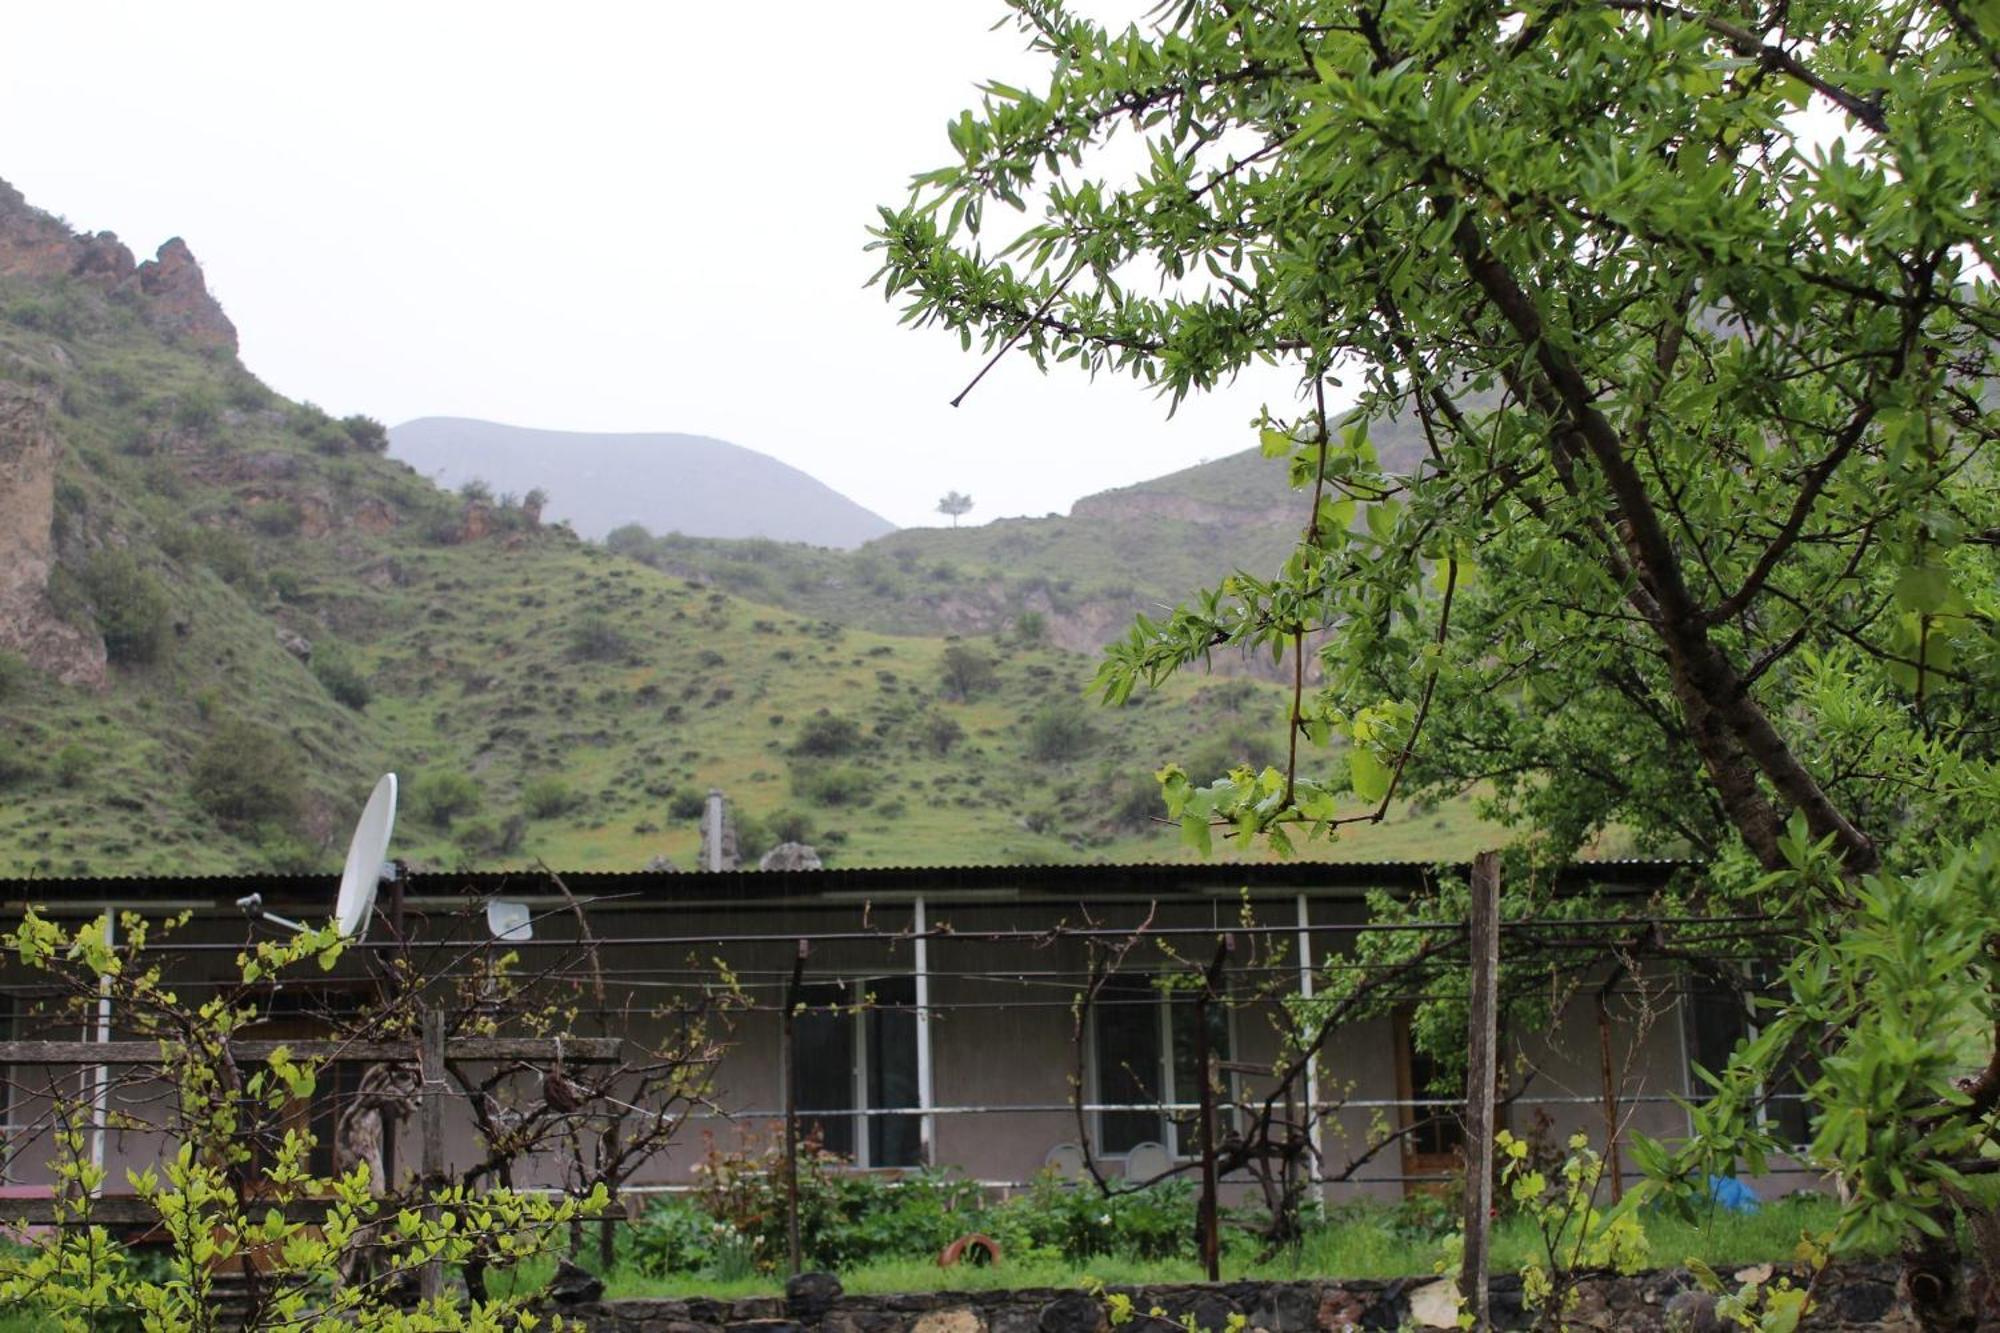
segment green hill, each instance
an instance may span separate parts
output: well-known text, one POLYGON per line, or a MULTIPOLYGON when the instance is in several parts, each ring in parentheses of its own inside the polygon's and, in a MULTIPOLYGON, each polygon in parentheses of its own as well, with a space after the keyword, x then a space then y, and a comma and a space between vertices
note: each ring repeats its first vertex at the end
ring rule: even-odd
MULTIPOLYGON (((396 854, 422 863, 637 868, 658 855, 693 865, 699 795, 713 784, 730 793, 751 849, 783 836, 813 842, 835 865, 1162 859, 1185 855, 1156 814, 1148 770, 1169 754, 1212 765, 1274 757, 1282 732, 1282 694, 1257 680, 1189 682, 1114 713, 1081 701, 1094 662, 1011 620, 1002 635, 887 634, 836 596, 805 606, 779 561, 763 585, 736 588, 627 560, 521 508, 447 495, 383 452, 384 431, 366 417, 341 420, 274 395, 238 364, 229 327, 190 266, 146 280, 113 238, 82 237, 0 193, 0 874, 163 873, 336 865, 348 825, 377 772, 397 769, 407 785, 396 854)), ((968 530, 981 554, 955 554, 967 570, 1004 568, 1010 541, 1047 544, 1043 560, 1127 559, 1088 524, 1073 520, 968 530)), ((1331 848, 1340 856, 1458 856, 1489 838, 1455 809, 1412 817, 1331 848)), ((937 581, 923 547, 906 573, 896 535, 865 550, 897 578, 937 581)))

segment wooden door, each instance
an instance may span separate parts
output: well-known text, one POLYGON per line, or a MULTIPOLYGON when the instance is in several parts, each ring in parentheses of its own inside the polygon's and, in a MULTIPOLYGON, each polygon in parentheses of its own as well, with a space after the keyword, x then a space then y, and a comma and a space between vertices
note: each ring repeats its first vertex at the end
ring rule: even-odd
POLYGON ((1408 1102, 1436 1100, 1451 1095, 1433 1088, 1434 1062, 1414 1048, 1406 1011, 1398 1011, 1393 1022, 1398 1100, 1406 1104, 1399 1108, 1399 1128, 1405 1132, 1401 1142, 1401 1164, 1405 1182, 1404 1195, 1447 1192, 1454 1183, 1449 1177, 1464 1170, 1464 1127, 1458 1108, 1445 1106, 1410 1106, 1408 1102))

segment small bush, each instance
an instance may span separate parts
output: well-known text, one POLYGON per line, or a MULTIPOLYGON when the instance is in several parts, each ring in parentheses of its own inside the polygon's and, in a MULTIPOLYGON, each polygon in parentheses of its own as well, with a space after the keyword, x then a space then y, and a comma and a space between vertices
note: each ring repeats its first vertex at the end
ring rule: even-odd
POLYGON ((965 737, 964 729, 956 720, 941 712, 931 712, 922 723, 921 736, 925 748, 936 757, 944 757, 965 737))
POLYGON ((477 813, 482 801, 482 793, 475 780, 461 770, 438 768, 425 771, 411 784, 409 804, 416 817, 441 829, 448 829, 454 820, 477 813))
POLYGON ((610 531, 604 539, 604 547, 612 553, 630 556, 640 556, 653 544, 652 534, 641 524, 635 522, 623 525, 610 531))
POLYGON ((1044 705, 1029 720, 1027 742, 1029 757, 1041 762, 1060 762, 1076 758, 1089 752, 1096 743, 1097 737, 1082 701, 1064 697, 1044 705))
POLYGON ((561 778, 546 774, 527 783, 521 792, 521 808, 529 817, 545 819, 558 817, 572 807, 573 799, 571 791, 561 778))
POLYGON ((194 389, 180 396, 175 403, 173 417, 174 425, 185 431, 198 433, 208 431, 216 422, 219 415, 219 406, 214 395, 204 389, 194 389))
POLYGON ((603 662, 620 659, 631 651, 631 642, 624 632, 609 617, 599 613, 592 613, 584 616, 571 628, 569 639, 569 654, 575 660, 603 662))
POLYGON ((794 754, 817 757, 837 757, 853 753, 863 746, 863 738, 859 725, 850 719, 823 712, 806 719, 801 725, 791 748, 794 754))
POLYGON ((83 578, 83 586, 92 606, 94 618, 111 660, 123 664, 154 663, 164 652, 169 628, 170 607, 165 587, 127 550, 104 550, 92 558, 83 578))
POLYGON ((1016 619, 1014 626, 1015 636, 1018 642, 1025 646, 1038 646, 1046 640, 1047 632, 1047 619, 1041 612, 1030 610, 1021 613, 1016 619))
POLYGON ((254 529, 268 537, 286 537, 297 533, 302 523, 301 511, 297 505, 288 501, 266 501, 251 505, 246 512, 246 518, 254 529))
POLYGON ((389 445, 389 434, 381 422, 365 415, 355 414, 342 419, 339 424, 354 445, 369 452, 385 453, 389 445))
POLYGON ((955 644, 947 647, 940 661, 940 684, 947 697, 965 702, 991 690, 997 684, 998 676, 993 661, 985 655, 962 645, 955 644))
POLYGON ((491 485, 483 479, 473 478, 463 483, 458 490, 460 497, 468 503, 489 504, 493 499, 493 491, 491 485))
POLYGON ((669 799, 667 808, 670 816, 677 820, 685 820, 699 817, 703 812, 706 801, 706 794, 697 787, 685 786, 676 790, 669 799))
POLYGON ((872 789, 872 781, 864 771, 851 765, 825 765, 792 770, 791 786, 794 793, 811 804, 828 807, 840 807, 866 804, 872 789))
POLYGON ((190 776, 190 791, 199 804, 214 817, 230 823, 289 825, 297 813, 297 795, 302 785, 300 762, 293 744, 277 731, 248 721, 235 719, 222 723, 210 736, 195 757, 190 776))
POLYGON ((338 702, 357 711, 365 708, 371 697, 371 688, 366 674, 351 654, 337 642, 323 641, 314 651, 311 663, 312 672, 331 696, 338 702))
POLYGON ((95 765, 94 756, 80 744, 71 743, 62 747, 56 754, 53 761, 53 775, 60 786, 70 789, 78 786, 95 765))
POLYGON ((796 811, 780 810, 768 817, 765 822, 777 842, 792 842, 810 845, 816 841, 812 822, 809 816, 796 811))
POLYGON ((0 788, 21 784, 31 780, 39 775, 39 769, 26 746, 12 738, 0 736, 0 788))
POLYGON ((10 651, 0 650, 0 702, 4 702, 25 692, 32 678, 32 669, 22 657, 10 651))

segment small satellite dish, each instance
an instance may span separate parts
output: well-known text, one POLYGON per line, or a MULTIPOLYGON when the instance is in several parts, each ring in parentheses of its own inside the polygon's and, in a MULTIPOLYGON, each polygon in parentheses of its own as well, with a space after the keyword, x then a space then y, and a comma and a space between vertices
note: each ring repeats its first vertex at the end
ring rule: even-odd
POLYGON ((342 938, 360 938, 364 935, 381 879, 395 820, 398 785, 395 773, 386 774, 378 781, 358 821, 349 846, 334 911, 335 924, 342 938))
POLYGON ((486 917, 490 932, 495 939, 504 942, 530 941, 533 936, 530 906, 525 903, 493 899, 486 902, 486 917))

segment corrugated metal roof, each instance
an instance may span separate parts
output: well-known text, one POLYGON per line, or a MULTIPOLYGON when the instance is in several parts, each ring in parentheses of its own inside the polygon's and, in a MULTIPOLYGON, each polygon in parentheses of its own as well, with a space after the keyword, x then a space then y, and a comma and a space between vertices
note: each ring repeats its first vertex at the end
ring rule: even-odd
MULTIPOLYGON (((1241 889, 1344 890, 1418 888, 1442 874, 1465 873, 1464 864, 1411 861, 1298 862, 1237 864, 1150 862, 1117 864, 840 867, 816 870, 656 871, 557 870, 552 873, 577 897, 618 897, 634 902, 747 902, 871 894, 934 895, 1004 891, 1033 895, 1129 896, 1214 893, 1241 889)), ((272 904, 330 901, 339 881, 336 874, 58 876, 0 879, 0 902, 204 901, 227 902, 257 892, 272 904)), ((503 894, 532 895, 537 882, 553 893, 547 869, 409 872, 405 892, 428 898, 503 894)), ((1636 888, 1661 886, 1692 862, 1626 859, 1572 863, 1557 873, 1562 882, 1636 888)))

